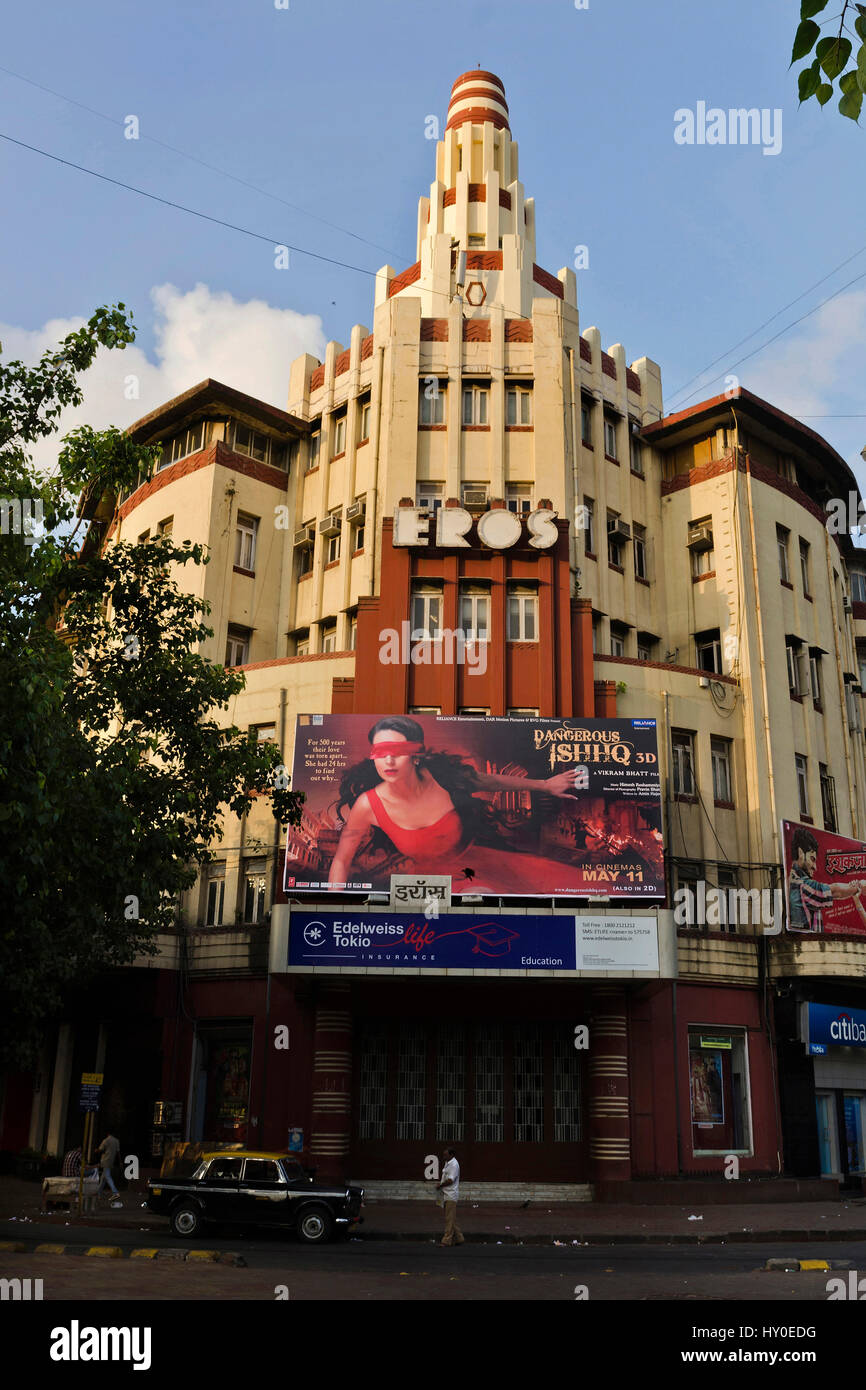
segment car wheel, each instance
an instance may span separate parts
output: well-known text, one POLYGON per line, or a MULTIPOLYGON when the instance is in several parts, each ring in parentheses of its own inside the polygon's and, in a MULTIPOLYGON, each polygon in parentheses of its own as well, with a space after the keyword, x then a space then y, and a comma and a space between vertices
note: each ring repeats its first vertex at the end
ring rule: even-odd
POLYGON ((298 1222, 297 1230, 300 1239, 307 1243, 323 1243, 329 1240, 333 1232, 334 1222, 330 1212, 324 1206, 310 1206, 303 1211, 298 1222))
POLYGON ((171 1214, 170 1223, 172 1231, 176 1236, 184 1238, 191 1238, 200 1233, 203 1225, 202 1214, 197 1206, 190 1204, 179 1205, 171 1214))

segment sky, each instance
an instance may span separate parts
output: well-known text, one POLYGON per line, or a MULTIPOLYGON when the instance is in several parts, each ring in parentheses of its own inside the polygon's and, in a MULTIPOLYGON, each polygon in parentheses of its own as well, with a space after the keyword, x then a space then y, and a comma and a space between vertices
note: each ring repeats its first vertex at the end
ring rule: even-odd
POLYGON ((496 72, 505 84, 526 194, 536 199, 537 261, 554 274, 586 246, 589 265, 577 271, 581 327, 598 326, 604 347, 623 342, 629 361, 645 355, 660 363, 667 411, 724 391, 728 375, 825 436, 866 482, 860 451, 866 444, 866 131, 813 100, 799 109, 789 58, 800 7, 791 0, 730 0, 724 5, 612 0, 441 0, 435 6, 396 0, 211 0, 206 6, 166 0, 93 0, 75 6, 47 0, 7 12, 0 58, 0 134, 0 301, 2 355, 30 360, 102 305, 121 301, 134 312, 138 341, 123 353, 102 354, 86 380, 85 405, 62 420, 124 426, 209 375, 285 408, 290 361, 305 350, 320 358, 329 338, 347 345, 353 324, 372 325, 373 275, 385 263, 401 270, 414 261, 417 204, 435 175, 429 116, 444 124, 451 84, 476 65, 496 72), (674 133, 701 102, 708 108, 759 108, 776 134, 777 154, 753 144, 678 144, 674 133), (234 230, 135 194, 105 179, 123 182, 241 229, 234 230), (274 246, 290 245, 289 267, 277 269, 274 246))

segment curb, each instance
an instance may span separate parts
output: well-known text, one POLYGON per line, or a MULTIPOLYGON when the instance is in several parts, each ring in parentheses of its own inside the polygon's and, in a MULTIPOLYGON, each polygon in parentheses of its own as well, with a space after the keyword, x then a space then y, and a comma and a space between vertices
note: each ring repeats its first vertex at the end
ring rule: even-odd
MULTIPOLYGON (((692 1246, 743 1243, 747 1244, 801 1241, 805 1243, 866 1240, 866 1231, 823 1230, 749 1231, 691 1234, 667 1233, 584 1233, 569 1234, 562 1238, 560 1233, 527 1232, 519 1236, 511 1232, 464 1232, 464 1242, 510 1245, 552 1245, 557 1242, 566 1247, 602 1245, 675 1245, 692 1246)), ((417 1232, 375 1231, 367 1227, 356 1239, 382 1241, 430 1242, 440 1244, 441 1231, 417 1232)))
POLYGON ((796 1259, 774 1258, 767 1261, 764 1267, 765 1271, 776 1272, 828 1272, 835 1269, 851 1269, 851 1260, 816 1260, 810 1259, 802 1260, 796 1259))
POLYGON ((232 1251, 200 1250, 190 1250, 174 1248, 134 1247, 126 1250, 121 1247, 95 1246, 84 1249, 80 1246, 70 1246, 55 1244, 40 1244, 31 1248, 20 1242, 0 1242, 0 1253, 11 1253, 48 1254, 73 1257, 88 1256, 115 1259, 142 1259, 197 1263, 216 1263, 238 1267, 248 1267, 244 1256, 232 1251))

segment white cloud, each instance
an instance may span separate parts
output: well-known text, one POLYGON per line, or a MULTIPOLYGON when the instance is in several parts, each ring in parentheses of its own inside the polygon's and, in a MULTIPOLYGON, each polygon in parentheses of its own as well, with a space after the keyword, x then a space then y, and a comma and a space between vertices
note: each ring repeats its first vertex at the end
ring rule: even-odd
MULTIPOLYGON (((857 290, 834 299, 799 326, 795 337, 787 337, 772 345, 757 359, 743 365, 741 379, 744 385, 779 408, 796 417, 862 412, 862 383, 866 374, 866 290, 857 290)), ((823 434, 820 420, 807 422, 823 434)))
MULTIPOLYGON (((100 349, 90 370, 80 378, 85 394, 82 408, 62 412, 58 434, 41 443, 34 453, 40 465, 51 468, 56 462, 60 436, 78 424, 124 427, 209 376, 285 410, 291 360, 307 351, 321 359, 326 343, 320 317, 274 307, 261 300, 237 301, 228 292, 213 292, 204 283, 185 293, 166 283, 152 289, 156 362, 152 362, 136 344, 110 352, 100 349)), ((82 326, 84 319, 53 319, 33 332, 0 322, 0 337, 4 360, 20 359, 31 365, 45 349, 53 347, 67 334, 82 326)))

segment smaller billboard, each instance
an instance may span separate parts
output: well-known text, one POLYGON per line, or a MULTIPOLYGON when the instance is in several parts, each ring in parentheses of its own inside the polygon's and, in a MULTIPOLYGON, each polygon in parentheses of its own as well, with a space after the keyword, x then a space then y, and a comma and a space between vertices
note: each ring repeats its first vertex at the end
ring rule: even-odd
POLYGON ((866 1010, 845 1006, 808 1002, 803 1005, 805 1016, 805 1041, 810 1052, 817 1055, 825 1054, 828 1046, 842 1046, 866 1048, 866 1010))
POLYGON ((866 844, 805 825, 782 820, 782 832, 787 930, 793 934, 866 936, 866 844))

